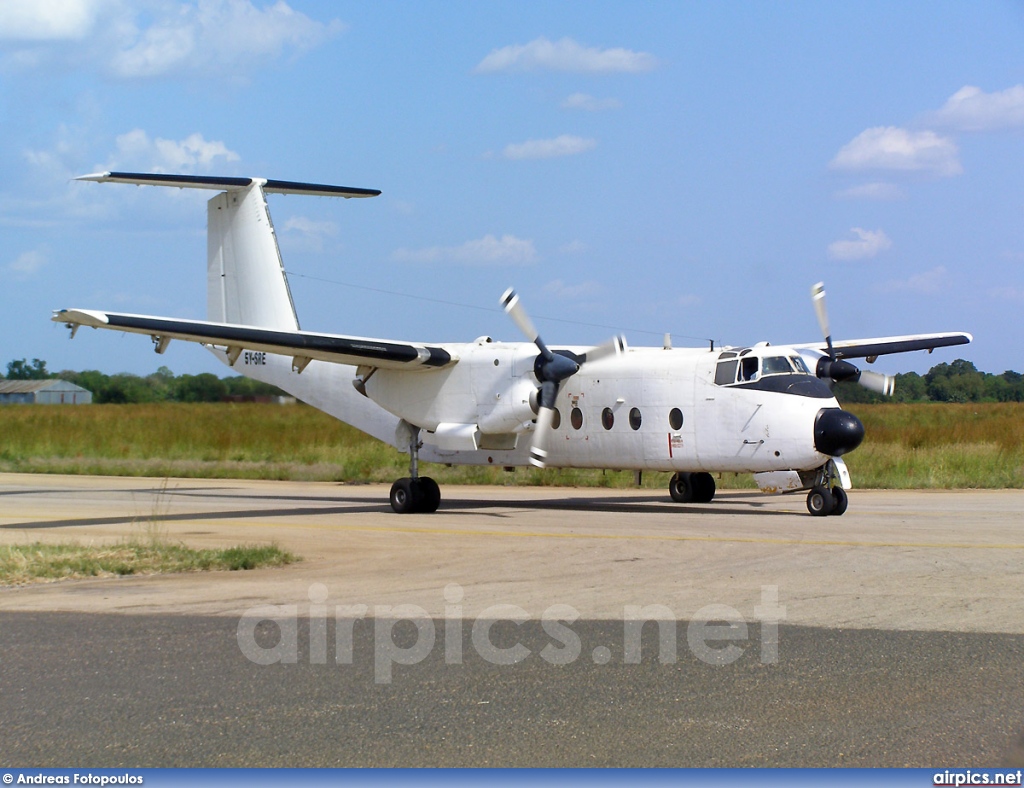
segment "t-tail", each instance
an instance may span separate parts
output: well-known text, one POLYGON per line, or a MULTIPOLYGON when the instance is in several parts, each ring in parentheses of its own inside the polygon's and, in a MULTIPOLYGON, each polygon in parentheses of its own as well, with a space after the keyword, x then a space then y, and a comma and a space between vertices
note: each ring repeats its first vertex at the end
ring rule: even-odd
POLYGON ((239 178, 111 172, 80 176, 79 180, 217 190, 218 194, 208 201, 207 316, 208 321, 296 332, 300 328, 266 198, 266 193, 295 194, 344 197, 371 197, 381 194, 378 190, 343 187, 256 178, 239 178))

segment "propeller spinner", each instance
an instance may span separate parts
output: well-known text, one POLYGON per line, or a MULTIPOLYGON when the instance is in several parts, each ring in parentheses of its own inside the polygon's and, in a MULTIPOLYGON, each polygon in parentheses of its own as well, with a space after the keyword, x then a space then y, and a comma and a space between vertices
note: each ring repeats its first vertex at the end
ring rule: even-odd
POLYGON ((820 282, 813 286, 811 291, 814 308, 827 346, 828 356, 818 360, 816 374, 818 378, 831 380, 835 382, 851 381, 856 382, 870 390, 886 396, 892 396, 894 389, 894 377, 868 370, 862 370, 850 362, 838 358, 832 340, 826 306, 824 284, 820 282))
POLYGON ((501 297, 500 301, 504 309, 526 337, 538 347, 539 354, 534 364, 534 373, 540 384, 538 402, 538 415, 530 452, 530 463, 538 467, 546 467, 548 453, 546 449, 547 440, 553 424, 555 402, 562 382, 578 372, 581 365, 624 352, 627 346, 623 336, 614 337, 611 341, 591 349, 581 356, 567 355, 552 352, 543 341, 513 288, 509 288, 501 297))

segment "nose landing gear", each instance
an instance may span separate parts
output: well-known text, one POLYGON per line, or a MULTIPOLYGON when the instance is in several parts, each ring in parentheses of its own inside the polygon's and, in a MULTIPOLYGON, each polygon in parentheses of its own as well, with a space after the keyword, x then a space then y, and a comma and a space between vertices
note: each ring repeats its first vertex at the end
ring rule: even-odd
POLYGON ((812 516, 840 516, 846 512, 848 505, 848 496, 840 480, 840 474, 834 459, 820 469, 817 482, 810 490, 807 496, 806 504, 809 512, 812 516))

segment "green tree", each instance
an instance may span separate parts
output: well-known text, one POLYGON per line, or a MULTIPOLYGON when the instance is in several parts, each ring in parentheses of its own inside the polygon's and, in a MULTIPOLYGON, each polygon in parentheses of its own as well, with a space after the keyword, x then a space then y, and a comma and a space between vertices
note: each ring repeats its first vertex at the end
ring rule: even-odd
POLYGON ((46 370, 46 362, 38 358, 34 358, 30 365, 25 359, 13 360, 7 364, 7 379, 12 380, 41 380, 50 378, 51 374, 46 370))
POLYGON ((928 400, 927 384, 926 380, 916 372, 900 373, 895 376, 895 386, 893 400, 899 402, 915 402, 928 400))
POLYGON ((227 392, 227 384, 210 373, 202 373, 198 375, 182 375, 176 378, 173 385, 174 399, 181 402, 217 402, 223 399, 227 392))
POLYGON ((109 378, 96 396, 96 402, 103 403, 126 404, 131 403, 143 403, 156 401, 157 397, 152 387, 148 384, 147 380, 136 375, 123 373, 109 377, 109 378))
POLYGON ((969 402, 983 399, 985 390, 984 377, 971 362, 958 358, 952 364, 942 363, 931 368, 925 376, 928 386, 929 398, 936 401, 951 402, 969 402))

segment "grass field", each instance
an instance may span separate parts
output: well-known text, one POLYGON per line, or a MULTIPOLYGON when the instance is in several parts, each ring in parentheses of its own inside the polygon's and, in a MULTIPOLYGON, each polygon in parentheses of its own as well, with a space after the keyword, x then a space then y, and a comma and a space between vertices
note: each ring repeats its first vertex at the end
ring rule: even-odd
MULTIPOLYGON (((407 456, 305 405, 164 403, 148 405, 34 406, 0 406, 0 471, 174 477, 252 478, 389 483, 407 473, 407 456)), ((1024 488, 1024 404, 929 404, 849 405, 863 421, 868 434, 862 446, 847 458, 857 488, 1024 488)), ((442 483, 475 483, 630 487, 633 473, 520 469, 511 474, 494 467, 459 468, 425 465, 425 471, 442 483)), ((718 486, 728 488, 754 486, 750 475, 723 474, 718 486)), ((644 487, 663 487, 667 482, 667 474, 644 473, 644 487)))

